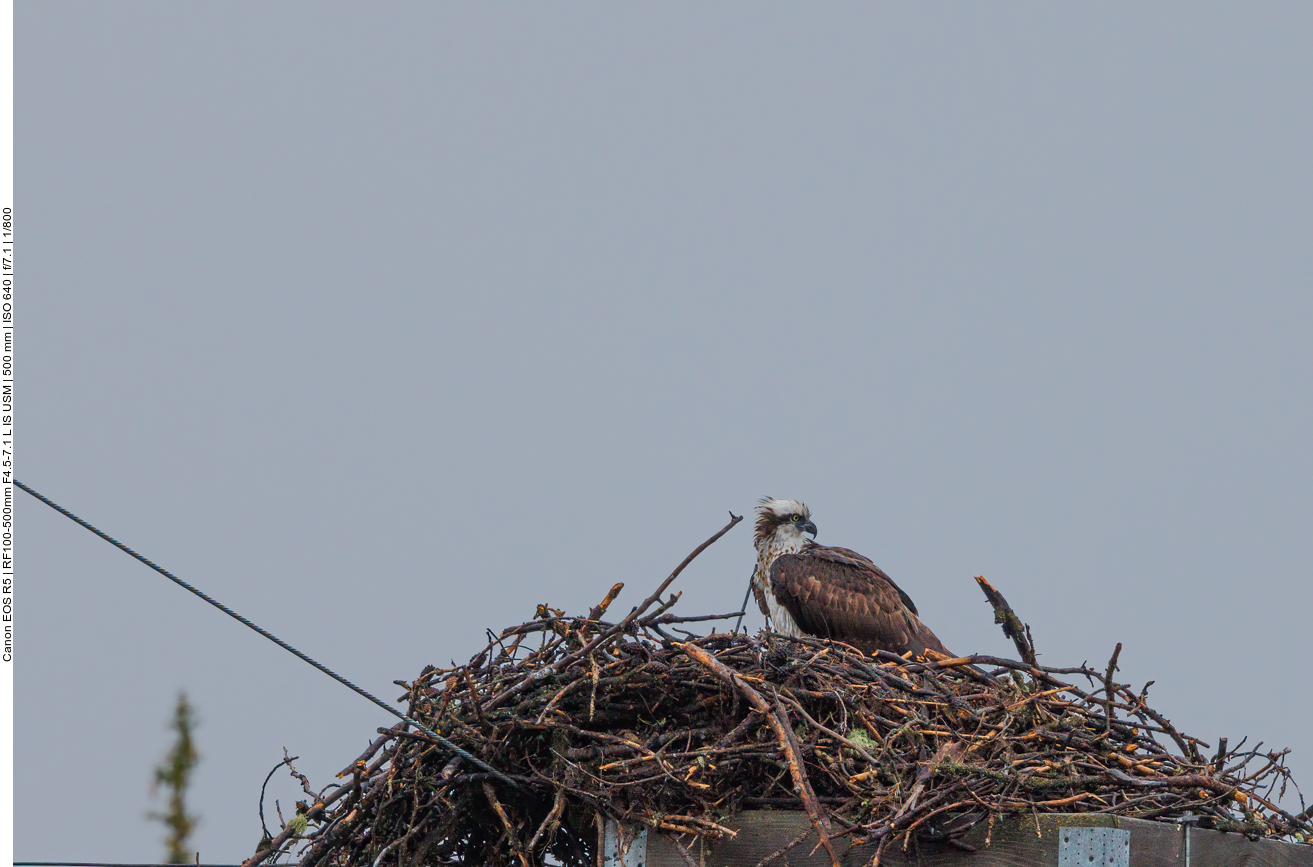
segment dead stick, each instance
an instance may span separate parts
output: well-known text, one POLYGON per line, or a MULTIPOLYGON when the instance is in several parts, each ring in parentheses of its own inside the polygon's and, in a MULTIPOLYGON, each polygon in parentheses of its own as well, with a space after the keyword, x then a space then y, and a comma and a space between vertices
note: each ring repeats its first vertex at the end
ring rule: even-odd
POLYGON ((1190 749, 1186 740, 1175 728, 1166 717, 1146 705, 1141 704, 1140 708, 1144 714, 1157 723, 1174 741, 1181 751, 1181 756, 1190 756, 1190 749))
POLYGON ((750 685, 735 671, 717 660, 709 653, 691 642, 679 645, 685 653, 742 694, 754 708, 762 715, 773 730, 786 758, 794 784, 794 789, 800 797, 824 848, 831 859, 832 867, 840 867, 840 861, 831 843, 827 819, 823 813, 808 779, 802 761, 802 757, 787 721, 787 714, 781 705, 774 709, 760 693, 750 685))
MULTIPOLYGON (((763 867, 770 862, 785 855, 789 851, 801 843, 811 833, 811 829, 807 829, 803 833, 787 844, 774 852, 766 856, 756 863, 755 867, 763 867)), ((786 859, 785 863, 788 863, 786 859)))
POLYGON ((1011 638, 1024 662, 1032 666, 1037 666, 1037 660, 1033 645, 1027 639, 1027 631, 1025 626, 1002 595, 981 575, 975 578, 993 608, 995 613, 995 622, 1001 625, 1006 636, 1011 638))
POLYGON ((618 623, 599 635, 582 648, 559 658, 554 662, 536 671, 491 699, 482 707, 487 712, 501 705, 533 684, 559 672, 569 665, 616 638, 650 607, 691 561, 743 519, 742 516, 734 516, 731 511, 731 522, 692 551, 669 577, 665 579, 656 591, 618 623))
POLYGON ((658 832, 675 846, 677 852, 688 867, 699 867, 698 863, 692 856, 686 847, 676 838, 674 833, 658 832))
POLYGON ((1238 790, 1236 786, 1231 786, 1207 776, 1195 774, 1147 779, 1135 777, 1110 767, 1104 769, 1105 773, 1122 782, 1136 786, 1148 788, 1189 786, 1206 789, 1220 795, 1233 797, 1238 790))
POLYGON ((1113 706, 1112 708, 1114 686, 1112 677, 1117 669, 1117 661, 1123 646, 1119 641, 1110 659, 1104 679, 1105 687, 1105 731, 1109 731, 1112 725, 1113 717, 1113 706))
POLYGON ((872 867, 878 867, 881 861, 882 856, 887 844, 893 838, 891 833, 882 837, 873 858, 870 863, 872 867))
POLYGON ((686 616, 667 614, 663 614, 658 617, 649 616, 643 619, 644 624, 649 623, 663 625, 675 623, 681 623, 700 622, 716 620, 725 620, 742 615, 742 610, 725 614, 686 616))
POLYGON ((506 831, 508 843, 513 851, 519 859, 523 867, 531 867, 528 859, 517 843, 514 827, 500 802, 497 798, 491 783, 485 780, 482 785, 484 793, 503 825, 506 831))
POLYGON ((546 833, 546 843, 549 844, 555 832, 555 826, 559 825, 559 818, 565 806, 565 790, 558 788, 555 795, 552 809, 540 825, 530 841, 529 846, 530 854, 535 851, 540 840, 546 833))
MULTIPOLYGON (((280 852, 282 848, 296 833, 295 826, 287 824, 279 834, 272 839, 269 845, 242 863, 242 867, 255 867, 280 852)), ((339 778, 353 772, 359 763, 367 761, 382 747, 400 733, 406 723, 398 723, 384 735, 372 743, 353 764, 337 775, 339 778)), ((316 803, 316 807, 326 808, 347 793, 355 791, 357 785, 354 773, 353 780, 338 787, 316 803)), ((365 770, 365 776, 379 767, 387 758, 386 754, 365 770)))
POLYGON ((600 619, 624 587, 624 583, 615 583, 599 605, 591 609, 588 616, 588 620, 596 621, 600 619))
POLYGON ((949 743, 942 745, 928 761, 918 762, 918 769, 914 784, 907 798, 889 822, 891 826, 895 826, 903 816, 914 811, 921 796, 924 792, 940 762, 947 758, 957 762, 965 745, 949 743))
POLYGON ((655 602, 680 573, 704 550, 726 533, 734 526, 743 519, 742 516, 734 516, 731 511, 731 521, 723 528, 691 552, 662 584, 658 587, 656 591, 618 625, 627 625, 643 613, 651 604, 655 602))

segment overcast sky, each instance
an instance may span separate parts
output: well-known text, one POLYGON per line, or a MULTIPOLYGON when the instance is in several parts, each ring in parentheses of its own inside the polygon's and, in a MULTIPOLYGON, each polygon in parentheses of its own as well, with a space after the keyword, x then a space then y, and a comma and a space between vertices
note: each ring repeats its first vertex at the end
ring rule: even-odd
MULTIPOLYGON (((1119 640, 1124 680, 1155 680, 1150 702, 1191 735, 1292 747, 1295 771, 1313 788, 1309 565, 1313 560, 1313 243, 1313 7, 1306 3, 584 3, 26 2, 16 4, 19 478, 387 700, 425 665, 467 660, 491 629, 527 620, 540 601, 581 613, 622 580, 621 608, 637 603, 696 545, 765 494, 810 504, 823 542, 858 549, 890 572, 953 651, 1013 654, 971 576, 987 575, 1029 623, 1047 664, 1104 663, 1119 640)), ((23 494, 19 496, 15 745, 16 858, 156 861, 164 829, 149 822, 151 770, 169 748, 168 718, 180 689, 199 708, 201 761, 191 796, 202 860, 233 863, 255 850, 259 785, 287 748, 316 787, 329 784, 389 719, 384 713, 23 494)), ((746 524, 709 549, 678 581, 684 614, 735 610, 754 560, 746 524)), ((299 788, 279 774, 269 796, 288 817, 299 788)))

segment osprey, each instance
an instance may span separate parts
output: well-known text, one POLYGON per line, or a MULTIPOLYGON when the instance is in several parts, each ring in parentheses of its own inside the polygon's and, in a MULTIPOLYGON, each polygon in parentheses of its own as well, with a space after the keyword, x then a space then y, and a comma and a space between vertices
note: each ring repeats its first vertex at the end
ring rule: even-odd
POLYGON ((869 653, 879 649, 901 654, 909 651, 922 656, 927 649, 951 656, 939 639, 920 621, 914 603, 889 577, 864 556, 845 548, 822 546, 802 535, 818 533, 806 506, 796 501, 765 497, 759 502, 754 541, 758 557, 751 588, 761 610, 776 631, 789 636, 811 635, 842 641, 869 653))

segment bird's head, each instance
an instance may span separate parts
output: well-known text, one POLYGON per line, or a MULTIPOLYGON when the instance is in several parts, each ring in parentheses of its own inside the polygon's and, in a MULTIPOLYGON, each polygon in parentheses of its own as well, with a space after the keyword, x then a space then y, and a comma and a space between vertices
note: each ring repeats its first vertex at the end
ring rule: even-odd
POLYGON ((803 533, 816 537, 817 531, 816 525, 812 522, 809 510, 805 504, 794 500, 766 497, 761 500, 757 508, 758 515, 755 528, 754 543, 757 549, 761 550, 773 540, 785 544, 790 543, 797 544, 803 541, 803 533))

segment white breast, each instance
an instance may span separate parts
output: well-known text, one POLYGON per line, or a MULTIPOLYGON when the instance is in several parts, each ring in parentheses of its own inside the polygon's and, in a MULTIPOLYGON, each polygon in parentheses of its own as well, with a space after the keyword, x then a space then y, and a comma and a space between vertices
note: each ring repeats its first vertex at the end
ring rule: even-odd
POLYGON ((781 634, 792 637, 800 637, 805 635, 786 608, 779 603, 772 594, 768 591, 766 595, 770 623, 772 630, 781 634))
POLYGON ((795 552, 802 549, 804 543, 800 539, 783 543, 773 539, 771 545, 759 553, 758 565, 754 580, 762 590, 767 603, 769 624, 772 630, 786 636, 799 637, 805 635, 790 613, 776 598, 772 591, 769 574, 771 564, 781 555, 795 552))

